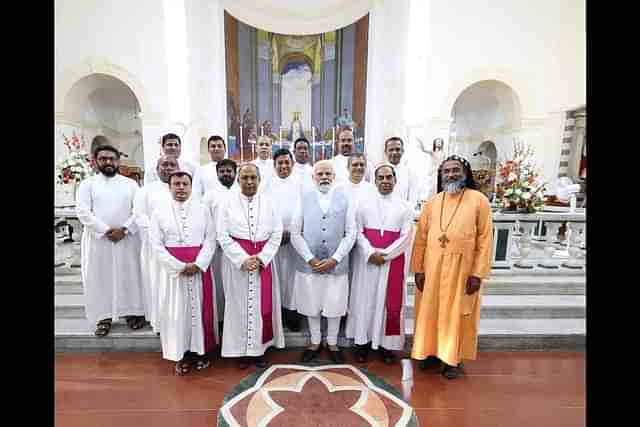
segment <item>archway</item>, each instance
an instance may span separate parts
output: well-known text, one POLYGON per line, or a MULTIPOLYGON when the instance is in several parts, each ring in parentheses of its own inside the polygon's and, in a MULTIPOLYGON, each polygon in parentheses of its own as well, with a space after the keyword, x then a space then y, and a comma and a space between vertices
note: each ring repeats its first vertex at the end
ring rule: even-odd
MULTIPOLYGON (((141 108, 139 100, 129 86, 121 80, 107 74, 93 73, 82 78, 73 84, 64 98, 64 112, 69 121, 73 123, 73 132, 79 133, 84 139, 88 145, 95 135, 105 135, 123 154, 121 159, 122 173, 137 179, 144 169, 144 153, 142 135, 142 125, 140 115, 141 108)), ((87 151, 92 148, 87 146, 87 151)))
POLYGON ((522 127, 522 111, 521 104, 518 94, 509 86, 501 81, 493 80, 483 80, 470 85, 460 93, 453 106, 451 113, 453 120, 450 131, 450 144, 457 153, 467 157, 471 157, 481 142, 489 140, 493 142, 496 152, 496 159, 508 155, 511 151, 514 139, 522 127))

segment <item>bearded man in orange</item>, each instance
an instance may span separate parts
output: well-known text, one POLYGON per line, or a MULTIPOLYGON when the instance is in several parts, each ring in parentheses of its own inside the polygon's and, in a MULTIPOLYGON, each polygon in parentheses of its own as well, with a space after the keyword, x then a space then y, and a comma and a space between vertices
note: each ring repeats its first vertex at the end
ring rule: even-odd
POLYGON ((453 154, 441 164, 438 174, 437 193, 423 207, 416 232, 411 264, 411 269, 415 274, 416 287, 421 292, 416 292, 417 312, 412 358, 420 360, 422 370, 442 363, 442 375, 448 379, 456 379, 460 372, 460 364, 463 359, 476 360, 478 329, 480 314, 482 280, 490 273, 493 234, 492 213, 486 196, 475 189, 471 168, 467 160, 453 154))

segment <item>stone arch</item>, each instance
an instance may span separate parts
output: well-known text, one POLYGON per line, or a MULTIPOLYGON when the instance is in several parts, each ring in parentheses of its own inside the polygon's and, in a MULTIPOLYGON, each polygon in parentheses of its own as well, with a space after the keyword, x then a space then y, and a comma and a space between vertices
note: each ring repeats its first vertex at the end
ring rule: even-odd
POLYGON ((138 101, 140 108, 140 112, 147 113, 151 111, 149 98, 143 84, 134 75, 124 68, 115 64, 110 63, 106 58, 100 58, 93 61, 87 61, 68 68, 56 82, 55 105, 55 113, 64 115, 65 111, 65 101, 73 86, 82 79, 94 74, 104 74, 116 78, 129 87, 138 101))
POLYGON ((440 117, 450 117, 454 106, 457 100, 464 91, 476 83, 488 80, 494 80, 509 86, 518 97, 522 114, 522 117, 526 117, 537 116, 539 112, 535 100, 534 91, 525 78, 505 69, 491 68, 487 68, 474 71, 453 82, 450 86, 446 96, 439 105, 438 109, 440 117))

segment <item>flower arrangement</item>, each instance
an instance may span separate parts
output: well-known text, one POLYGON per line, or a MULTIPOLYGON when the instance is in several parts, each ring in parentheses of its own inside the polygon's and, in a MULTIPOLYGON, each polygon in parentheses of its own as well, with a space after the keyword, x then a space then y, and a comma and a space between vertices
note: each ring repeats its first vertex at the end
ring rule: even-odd
POLYGON ((85 148, 85 144, 84 137, 79 138, 74 132, 71 138, 63 134, 64 143, 69 153, 67 158, 58 163, 57 168, 57 184, 79 183, 86 178, 90 176, 94 173, 89 156, 85 148))
POLYGON ((499 182, 497 186, 497 195, 496 199, 501 207, 508 210, 515 210, 519 209, 531 213, 542 208, 545 201, 544 196, 545 184, 539 184, 538 179, 539 175, 532 160, 534 153, 532 146, 515 141, 514 145, 513 158, 509 160, 501 161, 498 167, 498 174, 499 182))

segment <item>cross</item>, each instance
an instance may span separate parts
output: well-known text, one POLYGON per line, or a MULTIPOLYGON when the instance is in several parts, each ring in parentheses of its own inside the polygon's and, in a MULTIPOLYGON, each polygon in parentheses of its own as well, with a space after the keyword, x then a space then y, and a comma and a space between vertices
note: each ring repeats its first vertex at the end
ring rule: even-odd
POLYGON ((447 234, 442 234, 438 239, 441 243, 441 248, 445 248, 447 243, 449 242, 449 240, 446 235, 447 234))

